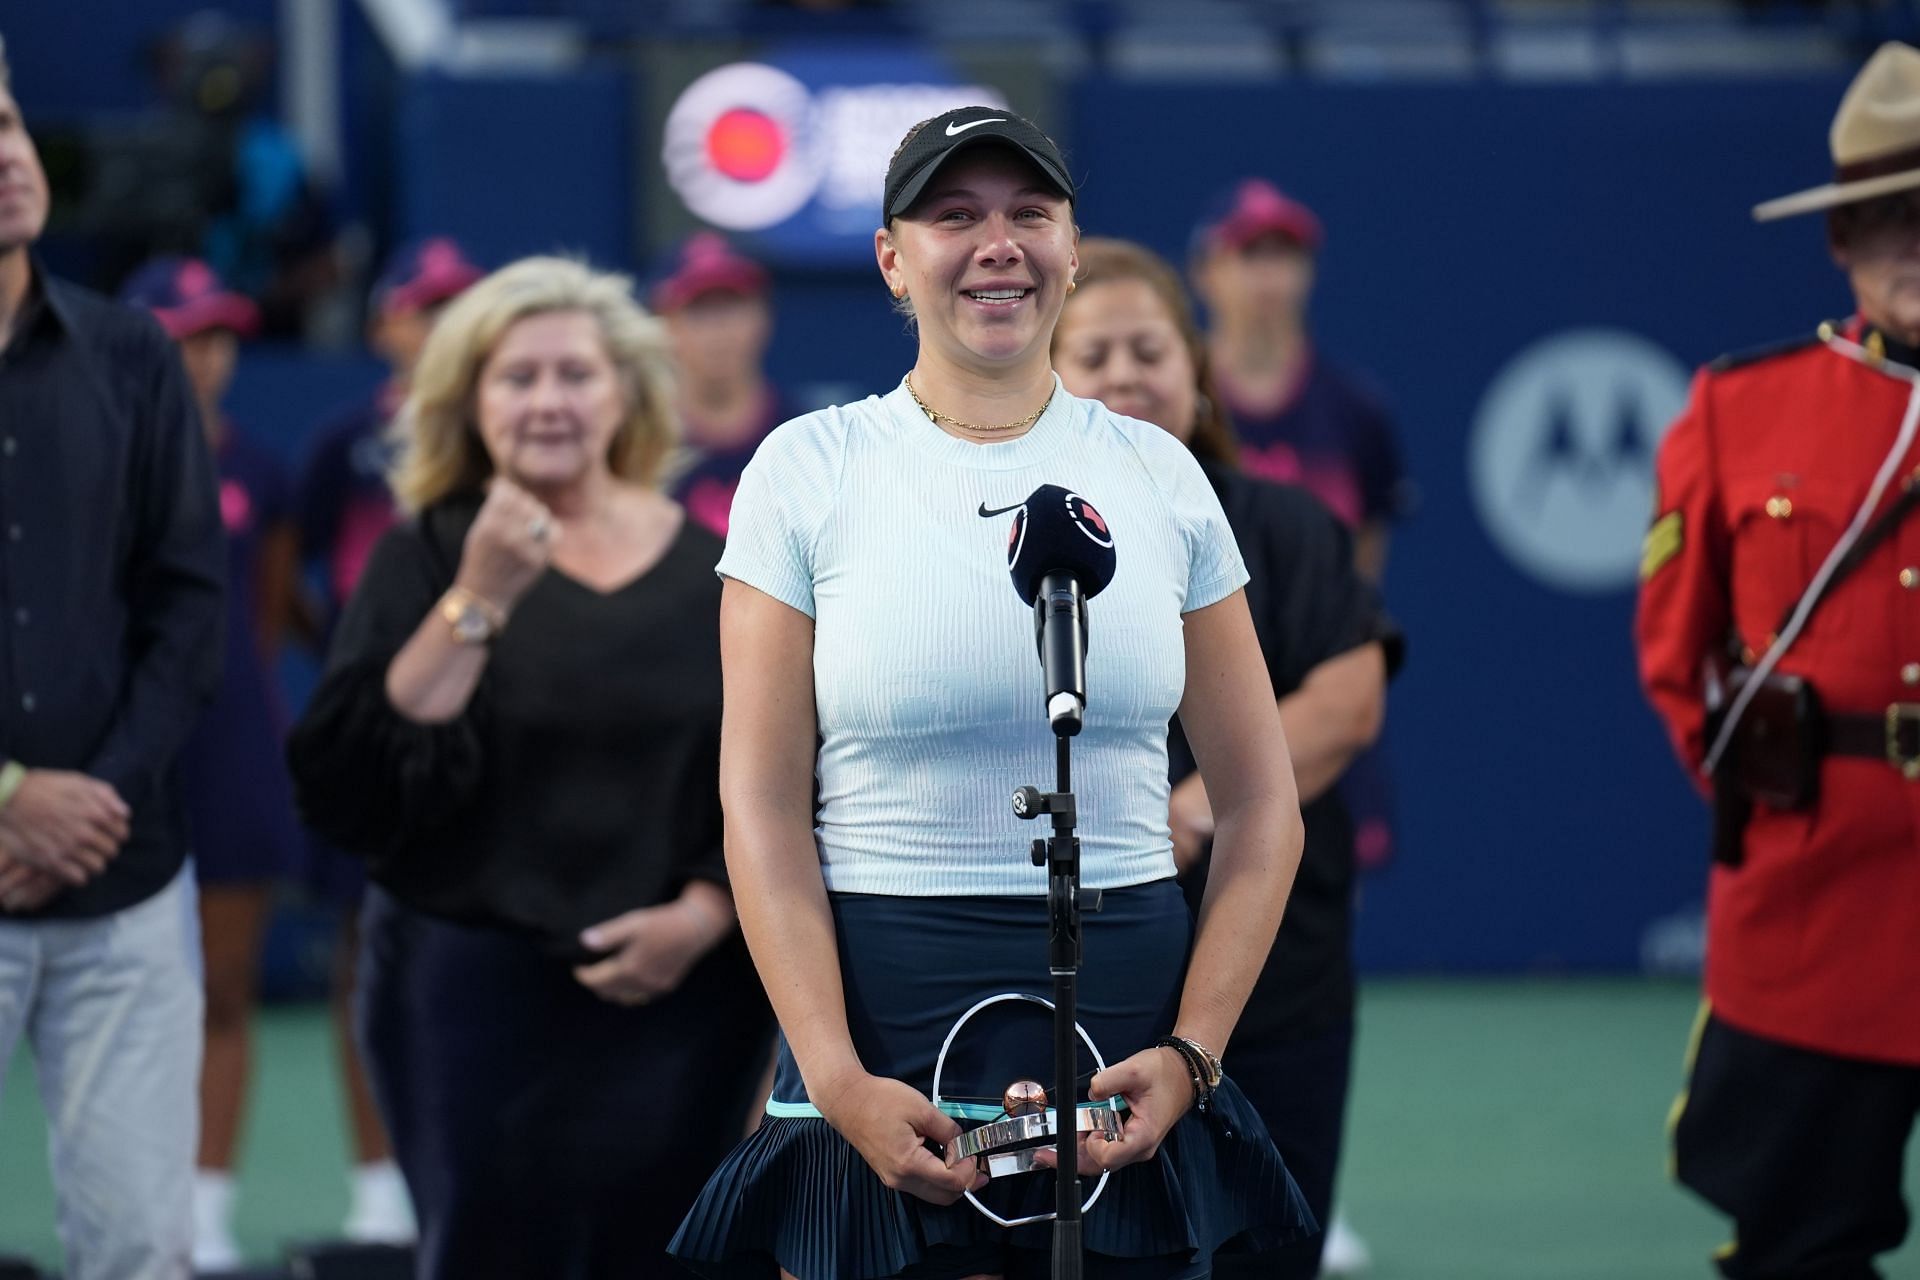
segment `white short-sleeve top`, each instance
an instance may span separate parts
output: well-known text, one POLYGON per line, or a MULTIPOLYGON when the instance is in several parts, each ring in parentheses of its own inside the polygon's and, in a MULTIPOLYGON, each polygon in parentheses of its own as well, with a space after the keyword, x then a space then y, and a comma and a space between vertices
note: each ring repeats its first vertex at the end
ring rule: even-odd
POLYGON ((1044 895, 1047 874, 1029 861, 1029 844, 1046 826, 1014 817, 1009 796, 1019 784, 1054 789, 1055 762, 1031 610, 1016 594, 1005 565, 1011 515, 979 512, 1016 506, 1043 483, 1083 494, 1106 521, 1116 544, 1116 575, 1088 605, 1086 726, 1072 745, 1084 885, 1105 889, 1174 875, 1168 824, 1167 728, 1185 687, 1182 614, 1217 603, 1249 578, 1218 501, 1188 449, 1164 431, 1057 389, 1032 430, 1014 441, 978 445, 943 433, 917 408, 903 385, 887 395, 794 418, 770 433, 745 471, 734 500, 721 572, 813 618, 819 802, 816 838, 826 884, 832 891, 898 895, 1044 895))

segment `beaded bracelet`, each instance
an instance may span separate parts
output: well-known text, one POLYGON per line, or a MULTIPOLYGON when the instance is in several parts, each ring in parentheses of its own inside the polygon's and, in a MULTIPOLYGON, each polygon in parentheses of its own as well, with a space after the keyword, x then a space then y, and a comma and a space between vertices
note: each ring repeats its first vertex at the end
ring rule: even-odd
POLYGON ((1194 1107, 1203 1114, 1210 1109, 1212 1090, 1206 1082, 1205 1066, 1192 1046, 1183 1037, 1167 1036, 1155 1041, 1155 1047, 1173 1049, 1187 1067, 1194 1092, 1194 1107))

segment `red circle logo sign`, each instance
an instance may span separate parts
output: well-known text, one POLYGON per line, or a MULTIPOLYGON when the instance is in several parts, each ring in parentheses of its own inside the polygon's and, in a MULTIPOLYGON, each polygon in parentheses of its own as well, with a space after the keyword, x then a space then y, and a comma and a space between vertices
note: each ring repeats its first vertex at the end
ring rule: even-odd
POLYGON ((731 63, 700 76, 678 96, 666 119, 661 155, 669 182, 691 212, 713 225, 735 231, 757 231, 779 224, 800 211, 814 198, 821 180, 812 142, 816 108, 809 88, 787 72, 762 63, 731 63))

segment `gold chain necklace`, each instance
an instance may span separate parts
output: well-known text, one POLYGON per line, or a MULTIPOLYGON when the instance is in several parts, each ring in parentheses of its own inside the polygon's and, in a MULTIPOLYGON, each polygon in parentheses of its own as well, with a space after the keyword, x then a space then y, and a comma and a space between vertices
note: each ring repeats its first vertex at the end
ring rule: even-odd
POLYGON ((983 434, 996 434, 1023 430, 1032 426, 1050 405, 1053 392, 1049 392, 1048 399, 1037 409, 1017 421, 996 425, 984 425, 965 422, 931 408, 919 395, 913 385, 910 372, 905 379, 905 386, 915 404, 937 425, 943 424, 964 431, 983 434))

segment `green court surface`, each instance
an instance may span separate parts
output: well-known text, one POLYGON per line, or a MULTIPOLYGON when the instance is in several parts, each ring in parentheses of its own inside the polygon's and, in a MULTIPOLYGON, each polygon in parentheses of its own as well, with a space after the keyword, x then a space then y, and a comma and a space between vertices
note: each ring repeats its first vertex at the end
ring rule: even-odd
MULTIPOLYGON (((1345 1186, 1350 1218, 1374 1251, 1374 1280, 1653 1280, 1714 1275, 1707 1258, 1725 1235, 1719 1219, 1666 1179, 1664 1122, 1680 1080, 1682 1051, 1697 1003, 1693 987, 1661 981, 1379 981, 1365 989, 1345 1186)), ((241 1168, 238 1227, 244 1249, 265 1263, 282 1242, 328 1235, 346 1212, 345 1159, 340 1097, 322 1010, 299 1006, 271 1009, 261 1020, 257 1084, 241 1168)), ((51 1194, 44 1171, 44 1130, 28 1066, 16 1059, 0 1107, 0 1248, 54 1261, 51 1194)), ((1911 1243, 1884 1264, 1889 1280, 1920 1280, 1920 1244, 1911 1243)), ((1909 1159, 1909 1190, 1920 1186, 1920 1144, 1909 1159)))

